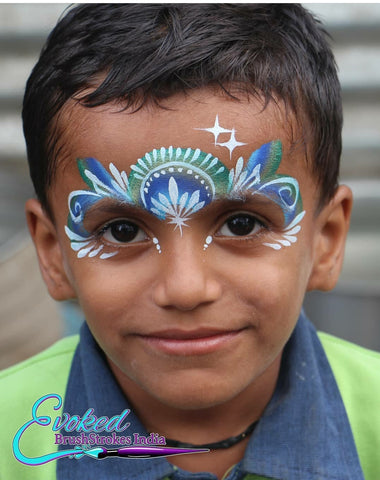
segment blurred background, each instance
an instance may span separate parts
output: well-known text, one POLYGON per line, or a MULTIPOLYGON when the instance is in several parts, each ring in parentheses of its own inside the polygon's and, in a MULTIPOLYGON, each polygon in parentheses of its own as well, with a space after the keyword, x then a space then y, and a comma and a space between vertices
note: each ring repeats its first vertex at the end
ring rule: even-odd
MULTIPOLYGON (((355 202, 344 267, 339 283, 332 293, 311 292, 306 298, 305 310, 317 328, 380 351, 380 4, 308 4, 304 5, 318 15, 334 39, 332 43, 338 64, 343 91, 345 123, 343 135, 344 143, 341 174, 341 182, 349 185, 354 192, 355 202)), ((24 86, 46 37, 68 4, 0 4, 0 249, 0 369, 11 365, 43 349, 62 336, 76 332, 81 321, 81 314, 72 302, 57 304, 49 297, 40 275, 33 247, 26 229, 23 204, 34 193, 28 175, 21 121, 21 108, 24 86)))

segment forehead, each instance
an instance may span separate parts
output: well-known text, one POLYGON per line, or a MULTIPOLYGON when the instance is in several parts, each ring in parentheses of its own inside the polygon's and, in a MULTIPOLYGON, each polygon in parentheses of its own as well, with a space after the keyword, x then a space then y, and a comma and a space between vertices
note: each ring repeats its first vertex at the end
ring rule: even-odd
POLYGON ((177 95, 163 102, 160 107, 153 105, 148 105, 135 112, 113 104, 89 109, 78 104, 69 105, 59 122, 61 135, 58 141, 58 172, 63 167, 73 180, 78 176, 75 159, 79 158, 94 157, 106 167, 111 162, 120 169, 128 170, 134 164, 146 153, 158 148, 165 147, 197 148, 220 159, 226 167, 230 168, 235 165, 238 158, 248 159, 252 152, 264 144, 274 140, 281 140, 283 147, 283 157, 279 171, 285 166, 288 174, 299 171, 299 167, 305 165, 305 153, 303 144, 300 140, 293 116, 285 114, 285 110, 271 102, 264 110, 261 100, 255 99, 235 100, 218 95, 206 90, 184 95, 177 95))

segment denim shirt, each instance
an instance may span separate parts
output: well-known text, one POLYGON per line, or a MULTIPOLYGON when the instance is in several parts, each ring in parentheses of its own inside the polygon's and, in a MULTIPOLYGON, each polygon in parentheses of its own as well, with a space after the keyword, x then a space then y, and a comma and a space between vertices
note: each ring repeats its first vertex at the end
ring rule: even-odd
MULTIPOLYGON (((278 480, 364 480, 348 418, 330 366, 314 327, 302 313, 284 350, 279 377, 275 391, 247 445, 244 457, 231 471, 226 478, 230 480, 240 480, 251 474, 278 480)), ((119 414, 128 407, 128 402, 115 380, 100 349, 93 338, 85 323, 81 331, 79 344, 74 356, 66 392, 63 411, 72 414, 80 414, 93 407, 96 415, 110 417, 119 414)), ((173 466, 165 458, 143 459, 108 458, 100 461, 85 457, 77 461, 62 459, 57 462, 57 480, 83 480, 90 478, 101 480, 125 479, 130 480, 158 480, 168 476, 174 480, 216 480, 215 475, 208 473, 190 473, 173 466)), ((130 434, 149 435, 132 410, 128 416, 130 434)))

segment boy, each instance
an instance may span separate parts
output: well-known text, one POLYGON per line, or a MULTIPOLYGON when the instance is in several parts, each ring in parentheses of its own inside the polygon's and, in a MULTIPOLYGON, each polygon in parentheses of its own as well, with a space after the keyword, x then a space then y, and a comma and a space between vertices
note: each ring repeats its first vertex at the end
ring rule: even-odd
POLYGON ((2 374, 3 412, 13 411, 2 440, 8 458, 1 466, 2 478, 193 479, 374 479, 380 477, 378 393, 380 356, 323 334, 318 336, 301 311, 306 290, 334 288, 341 267, 352 202, 350 189, 337 185, 341 144, 341 101, 334 61, 320 25, 299 5, 185 5, 82 5, 71 10, 54 29, 27 84, 23 115, 30 168, 38 199, 29 200, 26 207, 28 222, 48 291, 55 300, 78 299, 86 319, 79 338, 66 339, 37 357, 2 374), (150 455, 165 446, 211 451, 153 459, 119 458, 95 461, 103 456, 122 455, 120 448, 145 445, 150 455))

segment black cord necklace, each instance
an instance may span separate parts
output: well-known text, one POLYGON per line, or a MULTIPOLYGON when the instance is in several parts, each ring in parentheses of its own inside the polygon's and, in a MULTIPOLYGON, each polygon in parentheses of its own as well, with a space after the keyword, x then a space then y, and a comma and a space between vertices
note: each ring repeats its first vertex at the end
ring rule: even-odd
POLYGON ((230 437, 221 441, 212 443, 204 444, 196 444, 188 443, 166 438, 166 445, 171 447, 188 448, 206 448, 211 450, 222 449, 226 449, 231 447, 235 445, 243 440, 254 431, 258 421, 256 421, 249 425, 247 429, 239 435, 230 437))

